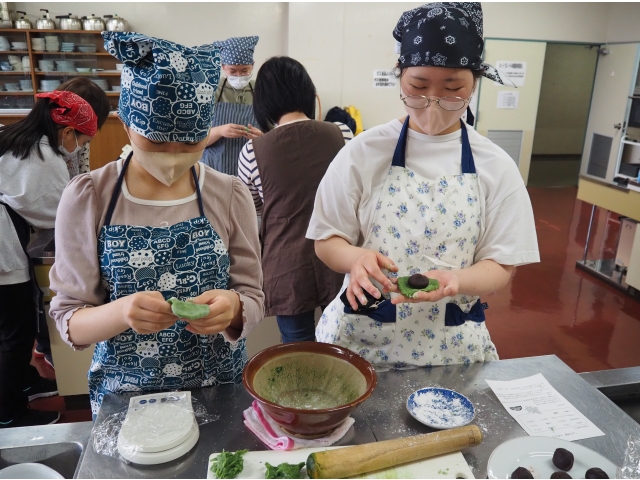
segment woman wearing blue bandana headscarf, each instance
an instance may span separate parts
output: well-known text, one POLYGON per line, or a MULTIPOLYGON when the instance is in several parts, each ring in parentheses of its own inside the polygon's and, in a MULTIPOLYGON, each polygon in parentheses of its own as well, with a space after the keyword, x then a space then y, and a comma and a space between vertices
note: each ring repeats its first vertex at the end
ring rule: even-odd
POLYGON ((105 394, 112 392, 141 392, 191 388, 239 382, 247 357, 244 337, 263 317, 263 299, 257 221, 250 193, 239 179, 221 174, 198 161, 206 144, 213 112, 213 100, 220 72, 219 51, 211 45, 190 48, 163 40, 134 33, 103 32, 106 49, 124 63, 119 111, 133 151, 127 158, 73 179, 63 194, 56 221, 56 263, 50 274, 51 287, 56 293, 50 311, 65 342, 78 349, 97 343, 88 377, 92 412, 96 414, 105 394), (204 318, 185 320, 174 315, 167 300, 173 297, 209 306, 209 313, 204 318))
POLYGON ((461 121, 480 76, 503 82, 494 67, 483 64, 482 10, 479 3, 431 3, 402 14, 393 33, 399 47, 397 73, 400 78, 399 101, 403 102, 407 116, 365 131, 339 152, 320 184, 307 237, 315 240, 317 255, 333 270, 347 274, 341 293, 324 312, 316 331, 317 340, 347 346, 379 367, 390 368, 482 362, 499 358, 484 322, 486 305, 479 298, 506 286, 516 266, 540 261, 531 203, 516 164, 504 151, 461 121), (435 291, 417 291, 408 298, 399 293, 398 278, 422 273, 440 283, 435 291))
POLYGON ((222 41, 216 41, 213 45, 220 50, 222 69, 225 75, 220 81, 216 95, 215 112, 207 146, 201 160, 219 172, 234 176, 238 175, 238 160, 240 152, 248 140, 258 137, 263 133, 256 127, 257 123, 253 111, 253 93, 255 86, 255 81, 251 79, 254 65, 253 55, 259 36, 235 37, 222 41))

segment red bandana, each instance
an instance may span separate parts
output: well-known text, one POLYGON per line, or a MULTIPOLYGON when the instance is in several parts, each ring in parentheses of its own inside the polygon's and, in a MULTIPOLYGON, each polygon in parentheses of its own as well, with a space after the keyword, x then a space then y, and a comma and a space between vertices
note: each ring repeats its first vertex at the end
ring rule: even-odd
POLYGON ((84 134, 93 137, 97 131, 97 117, 89 103, 75 93, 68 91, 53 91, 35 95, 39 98, 48 98, 60 108, 51 108, 51 117, 56 124, 72 127, 84 134))

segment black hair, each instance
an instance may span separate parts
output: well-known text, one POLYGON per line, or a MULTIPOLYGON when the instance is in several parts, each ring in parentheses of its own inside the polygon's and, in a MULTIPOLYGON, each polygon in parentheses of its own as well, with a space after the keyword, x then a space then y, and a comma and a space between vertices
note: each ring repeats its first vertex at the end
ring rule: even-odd
MULTIPOLYGON (((34 148, 39 158, 45 160, 39 142, 42 137, 46 136, 53 152, 61 156, 58 150, 58 130, 62 127, 53 121, 50 114, 51 105, 59 106, 47 98, 38 98, 30 113, 25 118, 14 124, 0 127, 0 156, 10 153, 21 159, 26 159, 34 148)), ((102 127, 108 117, 110 110, 109 100, 104 91, 88 78, 76 77, 60 85, 56 90, 72 92, 84 99, 92 108, 96 114, 98 130, 102 127)), ((77 130, 76 135, 81 134, 77 130)))
POLYGON ((277 56, 269 59, 262 65, 257 75, 254 91, 253 108, 255 117, 262 131, 266 132, 272 129, 283 115, 294 112, 301 112, 311 119, 315 118, 315 103, 316 89, 304 66, 296 60, 286 56, 277 56))
POLYGON ((50 115, 51 108, 59 106, 47 98, 38 98, 29 114, 23 119, 13 124, 0 127, 0 156, 9 153, 21 159, 26 159, 34 148, 40 159, 45 160, 40 145, 40 141, 43 136, 47 137, 49 144, 55 153, 61 156, 56 147, 58 146, 58 130, 62 127, 54 122, 50 115))
POLYGON ((97 125, 99 130, 107 119, 111 109, 109 99, 103 90, 91 80, 85 77, 76 77, 61 84, 56 90, 63 91, 69 91, 79 96, 89 103, 96 115, 98 120, 97 125))

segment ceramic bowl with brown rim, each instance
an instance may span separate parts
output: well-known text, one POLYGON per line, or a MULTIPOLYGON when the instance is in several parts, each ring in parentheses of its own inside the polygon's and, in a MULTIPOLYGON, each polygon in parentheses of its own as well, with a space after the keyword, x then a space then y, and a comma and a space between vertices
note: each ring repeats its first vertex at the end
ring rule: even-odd
POLYGON ((314 342, 293 342, 270 347, 256 354, 247 364, 243 372, 243 384, 247 390, 278 425, 291 435, 302 438, 318 438, 329 434, 346 419, 353 410, 370 396, 376 386, 377 380, 375 371, 370 363, 355 353, 345 348, 330 344, 314 342))

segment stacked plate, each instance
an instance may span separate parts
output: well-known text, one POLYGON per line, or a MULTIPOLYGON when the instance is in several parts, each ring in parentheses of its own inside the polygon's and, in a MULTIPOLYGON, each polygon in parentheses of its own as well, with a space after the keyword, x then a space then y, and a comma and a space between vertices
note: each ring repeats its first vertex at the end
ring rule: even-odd
POLYGON ((79 44, 81 45, 77 45, 79 51, 85 53, 95 53, 96 51, 96 45, 94 44, 79 44))
POLYGON ((42 38, 32 38, 32 48, 34 51, 41 52, 45 51, 45 40, 42 38))
POLYGON ((12 50, 21 51, 26 51, 27 49, 27 43, 25 42, 11 42, 12 50))
POLYGON ((21 79, 20 81, 19 79, 20 88, 24 91, 31 91, 33 90, 32 81, 29 79, 21 79))
POLYGON ((102 79, 91 79, 95 84, 99 86, 102 90, 107 91, 109 88, 108 82, 106 80, 102 79))
POLYGON ((23 71, 24 69, 20 56, 14 55, 9 55, 8 58, 10 64, 15 71, 23 71))
POLYGON ((68 60, 55 60, 56 68, 57 71, 66 72, 74 72, 76 71, 75 62, 76 61, 68 60))
POLYGON ((73 52, 75 48, 75 44, 72 42, 62 42, 61 52, 73 52))
POLYGON ((54 71, 54 61, 52 60, 39 60, 38 63, 39 67, 42 72, 49 72, 54 71))
POLYGON ((10 46, 9 42, 6 37, 0 36, 0 51, 8 51, 10 50, 10 46))
POLYGON ((12 92, 17 92, 21 91, 20 86, 18 83, 5 83, 5 87, 7 91, 12 92))
POLYGON ((52 35, 54 36, 45 36, 45 45, 46 51, 51 52, 55 52, 59 51, 60 47, 58 36, 52 35))
POLYGON ((41 80, 40 85, 40 91, 45 92, 53 91, 54 90, 59 86, 60 86, 61 82, 60 80, 41 80))

